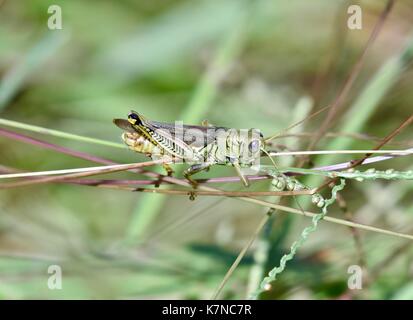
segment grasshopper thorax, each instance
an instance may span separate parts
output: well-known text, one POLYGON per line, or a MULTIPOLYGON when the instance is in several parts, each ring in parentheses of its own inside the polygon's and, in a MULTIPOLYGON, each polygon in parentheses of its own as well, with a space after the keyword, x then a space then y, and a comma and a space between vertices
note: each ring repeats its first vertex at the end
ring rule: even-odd
POLYGON ((259 164, 261 154, 261 150, 264 146, 263 136, 259 129, 227 129, 222 135, 217 135, 217 152, 214 152, 219 163, 227 162, 232 163, 237 163, 241 166, 248 167, 255 164, 259 164))

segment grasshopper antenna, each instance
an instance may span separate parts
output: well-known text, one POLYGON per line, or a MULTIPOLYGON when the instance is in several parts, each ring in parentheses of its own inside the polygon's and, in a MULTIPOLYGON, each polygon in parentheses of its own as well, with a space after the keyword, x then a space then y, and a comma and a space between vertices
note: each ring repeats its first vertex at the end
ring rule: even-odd
POLYGON ((268 156, 274 167, 277 172, 280 173, 278 169, 278 167, 275 162, 272 156, 271 156, 269 152, 268 152, 263 148, 261 148, 261 150, 264 154, 268 156))
POLYGON ((290 130, 297 126, 314 117, 318 115, 324 111, 330 108, 331 108, 331 106, 327 106, 311 114, 305 118, 295 123, 283 130, 279 132, 272 136, 268 137, 263 140, 266 142, 268 142, 276 138, 290 130))

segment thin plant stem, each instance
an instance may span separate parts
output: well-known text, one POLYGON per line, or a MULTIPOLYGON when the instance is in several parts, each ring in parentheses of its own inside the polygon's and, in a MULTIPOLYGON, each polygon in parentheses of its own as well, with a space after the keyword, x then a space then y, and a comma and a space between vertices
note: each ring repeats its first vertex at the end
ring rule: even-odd
MULTIPOLYGON (((74 150, 58 145, 38 139, 19 133, 2 128, 0 128, 0 135, 7 138, 26 143, 32 145, 52 150, 57 152, 75 157, 93 162, 105 164, 117 164, 110 160, 109 160, 94 156, 90 154, 74 150)), ((43 128, 47 131, 49 129, 43 128)))
MULTIPOLYGON (((4 189, 13 188, 45 183, 66 181, 75 178, 79 178, 83 177, 115 172, 124 171, 130 169, 145 167, 164 163, 165 161, 163 158, 158 160, 124 165, 106 166, 99 169, 93 171, 81 172, 59 176, 53 177, 42 177, 38 179, 32 179, 18 182, 4 183, 0 185, 0 189, 4 189)), ((13 175, 17 175, 15 174, 11 174, 7 176, 13 175)))
MULTIPOLYGON (((413 235, 405 234, 370 226, 352 222, 341 219, 326 216, 322 219, 325 221, 339 224, 360 229, 379 233, 408 239, 413 240, 413 235)), ((253 198, 237 198, 247 202, 254 203, 267 207, 279 210, 282 212, 286 212, 301 215, 312 218, 316 213, 301 210, 285 206, 274 204, 261 200, 253 198)))
POLYGON ((20 122, 0 118, 0 125, 22 129, 42 134, 44 134, 61 138, 90 143, 107 146, 109 147, 120 148, 124 149, 125 147, 123 144, 94 138, 87 137, 79 135, 42 127, 33 125, 27 124, 20 122))
MULTIPOLYGON (((362 268, 366 268, 366 262, 367 260, 365 256, 365 249, 364 251, 361 235, 358 229, 351 227, 350 230, 355 245, 358 258, 359 264, 362 268)), ((349 221, 354 222, 354 215, 349 209, 343 195, 339 194, 337 194, 337 196, 336 200, 338 204, 344 215, 345 219, 349 221)))
MULTIPOLYGON (((120 172, 127 169, 136 168, 137 163, 132 163, 130 164, 121 164, 104 166, 90 167, 79 168, 71 169, 53 170, 32 172, 13 173, 0 175, 0 179, 22 178, 42 176, 59 175, 87 172, 91 173, 95 172, 99 173, 104 172, 107 170, 115 169, 119 169, 120 172)), ((145 164, 149 162, 146 162, 141 163, 142 167, 156 164, 160 163, 157 161, 155 162, 150 162, 152 164, 145 164)), ((106 172, 112 172, 111 170, 106 172)), ((163 163, 163 161, 160 162, 163 163)))
POLYGON ((272 156, 291 156, 314 155, 329 155, 334 154, 332 155, 343 154, 377 154, 400 155, 409 155, 413 154, 413 149, 399 150, 380 150, 374 149, 372 150, 329 150, 307 151, 299 151, 277 152, 270 152, 269 154, 272 156))
POLYGON ((253 234, 248 241, 241 251, 238 255, 236 259, 226 273, 223 279, 216 290, 211 298, 211 300, 216 300, 219 296, 230 277, 238 266, 241 261, 257 237, 268 221, 270 217, 270 214, 266 214, 261 220, 253 234))
POLYGON ((98 187, 128 191, 136 192, 149 193, 155 193, 173 195, 181 195, 194 197, 199 196, 214 196, 237 197, 252 197, 275 196, 286 196, 307 195, 313 195, 316 189, 311 190, 289 191, 228 191, 218 190, 214 191, 192 190, 158 189, 160 188, 142 188, 130 187, 122 185, 110 184, 86 184, 91 186, 98 187))
MULTIPOLYGON (((330 138, 344 137, 356 140, 376 142, 382 141, 382 138, 368 134, 364 133, 353 133, 337 132, 331 131, 324 134, 323 138, 330 138)), ((314 132, 299 132, 301 133, 282 134, 276 138, 299 138, 301 139, 306 138, 310 138, 314 136, 314 132)), ((386 145, 399 146, 409 146, 413 145, 413 140, 403 140, 401 141, 393 141, 386 145)), ((269 144, 272 145, 272 143, 269 144)))

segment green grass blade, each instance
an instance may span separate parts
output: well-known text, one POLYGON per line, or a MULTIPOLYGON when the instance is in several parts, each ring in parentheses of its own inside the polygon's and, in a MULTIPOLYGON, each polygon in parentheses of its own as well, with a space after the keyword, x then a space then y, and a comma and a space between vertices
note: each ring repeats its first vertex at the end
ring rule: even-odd
POLYGON ((188 55, 202 44, 216 38, 219 34, 224 33, 231 29, 238 16, 241 7, 239 1, 228 0, 222 1, 217 5, 208 1, 186 2, 182 5, 178 5, 166 13, 141 26, 140 30, 129 35, 119 42, 112 45, 109 50, 96 59, 96 69, 103 69, 119 80, 127 79, 145 74, 169 65, 173 61, 180 60, 183 56, 188 55), (211 24, 211 17, 215 18, 211 24))

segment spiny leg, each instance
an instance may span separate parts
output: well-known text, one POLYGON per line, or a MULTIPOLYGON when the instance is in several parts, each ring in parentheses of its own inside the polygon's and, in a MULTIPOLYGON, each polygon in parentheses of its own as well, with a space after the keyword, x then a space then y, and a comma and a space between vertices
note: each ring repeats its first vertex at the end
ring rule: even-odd
POLYGON ((184 175, 187 180, 191 183, 194 188, 196 188, 198 184, 195 180, 191 178, 191 176, 202 171, 207 170, 208 170, 211 165, 211 163, 203 163, 199 164, 195 164, 190 167, 184 171, 184 175))

